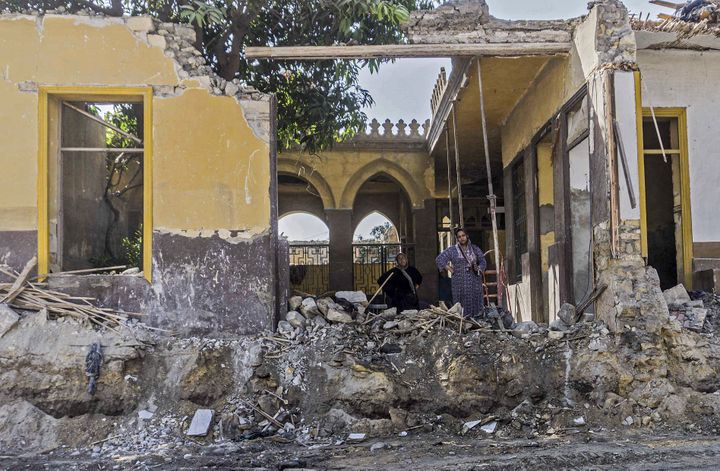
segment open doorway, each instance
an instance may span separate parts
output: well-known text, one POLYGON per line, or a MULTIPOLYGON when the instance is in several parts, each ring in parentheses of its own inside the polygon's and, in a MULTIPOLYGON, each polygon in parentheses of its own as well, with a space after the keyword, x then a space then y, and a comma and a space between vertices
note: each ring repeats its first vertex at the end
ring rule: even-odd
POLYGON ((642 168, 644 179, 644 194, 645 208, 643 216, 645 221, 645 247, 649 265, 653 266, 658 272, 662 289, 667 289, 684 282, 689 289, 691 270, 691 242, 689 200, 689 177, 684 110, 662 109, 655 110, 656 120, 649 111, 643 114, 643 157, 642 168))

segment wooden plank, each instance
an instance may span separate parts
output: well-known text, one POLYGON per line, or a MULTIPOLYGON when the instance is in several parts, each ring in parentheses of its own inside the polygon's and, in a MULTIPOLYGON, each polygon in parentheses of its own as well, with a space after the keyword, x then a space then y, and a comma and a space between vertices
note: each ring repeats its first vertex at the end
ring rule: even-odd
POLYGON ((664 0, 649 0, 649 3, 656 5, 678 10, 684 7, 684 4, 680 3, 676 3, 664 0))
POLYGON ((64 147, 60 149, 63 152, 104 152, 127 153, 142 153, 146 151, 142 148, 94 148, 72 147, 64 147))
POLYGON ((663 20, 672 20, 676 18, 672 15, 664 14, 665 13, 660 13, 656 16, 659 18, 663 20))
POLYGON ((32 259, 28 261, 22 271, 13 284, 5 298, 0 302, 7 303, 11 302, 23 291, 25 282, 26 282, 30 274, 37 264, 37 257, 33 257, 32 259))
POLYGON ((252 59, 314 60, 393 58, 438 58, 460 56, 534 56, 566 54, 571 50, 571 43, 567 42, 559 43, 507 43, 491 44, 487 43, 473 44, 425 44, 391 45, 333 46, 311 46, 245 47, 245 58, 252 59))

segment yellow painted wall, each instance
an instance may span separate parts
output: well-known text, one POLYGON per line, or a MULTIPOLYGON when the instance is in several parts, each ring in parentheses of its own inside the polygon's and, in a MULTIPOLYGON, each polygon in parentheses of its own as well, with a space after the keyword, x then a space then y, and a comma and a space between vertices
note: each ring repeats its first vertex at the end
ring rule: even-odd
POLYGON ((315 186, 323 199, 327 210, 328 202, 333 202, 331 208, 340 208, 351 209, 356 193, 367 179, 379 173, 384 173, 395 179, 406 191, 413 207, 423 207, 425 199, 434 198, 434 168, 431 160, 426 152, 405 152, 390 150, 359 150, 339 147, 334 150, 315 155, 297 152, 282 152, 279 157, 279 171, 296 175, 307 180, 315 186))
POLYGON ((132 32, 122 19, 104 19, 74 16, 47 15, 43 18, 4 15, 0 19, 0 151, 0 230, 37 230, 38 194, 38 86, 91 87, 101 95, 104 87, 141 87, 167 85, 178 87, 176 96, 153 98, 153 166, 154 228, 170 230, 241 230, 259 234, 270 226, 270 204, 269 193, 270 171, 269 146, 265 139, 257 137, 245 119, 242 107, 234 98, 213 96, 195 80, 179 81, 175 60, 165 56, 163 49, 149 44, 142 34, 132 32))
MULTIPOLYGON (((545 205, 554 205, 553 182, 552 151, 552 144, 544 142, 537 145, 536 150, 537 151, 538 179, 538 191, 539 203, 541 207, 545 205)), ((549 246, 553 245, 555 241, 555 233, 552 231, 540 236, 541 254, 541 260, 543 273, 547 271, 549 262, 548 251, 549 246)))
POLYGON ((270 219, 269 183, 270 179, 269 147, 255 136, 245 121, 242 110, 233 97, 213 96, 203 89, 192 89, 177 97, 155 99, 153 111, 154 128, 154 214, 155 226, 160 228, 193 230, 220 229, 236 230, 245 228, 259 233, 268 227, 270 219))

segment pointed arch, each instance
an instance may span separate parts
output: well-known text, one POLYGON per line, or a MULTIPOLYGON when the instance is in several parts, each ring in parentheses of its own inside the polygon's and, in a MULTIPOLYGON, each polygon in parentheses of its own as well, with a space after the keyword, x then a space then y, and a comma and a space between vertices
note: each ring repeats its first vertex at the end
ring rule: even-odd
POLYGON ((327 181, 316 171, 310 167, 295 160, 278 158, 277 170, 278 174, 287 174, 301 179, 306 181, 316 189, 323 203, 324 209, 332 209, 336 208, 335 198, 327 181))
POLYGON ((384 174, 396 181, 405 192, 414 208, 424 208, 424 193, 418 186, 410 174, 398 164, 383 158, 369 163, 357 171, 349 180, 340 200, 340 208, 352 208, 357 194, 364 183, 374 176, 380 174, 384 174))

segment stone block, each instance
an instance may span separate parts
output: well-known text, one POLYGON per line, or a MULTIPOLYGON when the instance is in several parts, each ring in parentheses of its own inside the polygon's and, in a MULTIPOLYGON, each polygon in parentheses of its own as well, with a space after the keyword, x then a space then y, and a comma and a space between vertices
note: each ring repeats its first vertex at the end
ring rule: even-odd
POLYGON ((155 28, 154 23, 151 17, 143 16, 134 16, 126 19, 126 24, 131 31, 142 32, 149 32, 154 31, 155 28))
POLYGON ((352 303, 362 303, 368 301, 367 297, 364 292, 358 291, 338 291, 335 295, 336 298, 344 299, 352 303))
POLYGON ((287 322, 291 325, 296 328, 303 328, 306 323, 306 319, 299 312, 295 311, 291 311, 287 313, 286 318, 287 322))
POLYGON ((663 292, 663 295, 667 304, 684 304, 690 302, 691 300, 684 285, 680 284, 676 286, 663 292))
POLYGON ((300 312, 307 318, 312 318, 321 314, 316 302, 313 298, 307 298, 302 301, 300 308, 300 312))
POLYGON ((576 316, 576 309, 574 305, 568 303, 564 303, 557 314, 557 317, 564 323, 569 326, 574 325, 576 321, 575 322, 576 316))
POLYGON ((2 337, 18 323, 19 319, 19 315, 6 304, 2 303, 0 306, 0 337, 2 337))
POLYGON ((293 311, 297 311, 300 307, 304 299, 300 296, 292 296, 288 301, 289 308, 293 311))
POLYGON ((185 435, 190 436, 206 436, 209 432, 214 416, 214 410, 208 409, 198 409, 195 413, 189 428, 185 435))
POLYGON ((353 322, 352 317, 348 314, 344 312, 333 309, 329 309, 327 316, 327 319, 332 322, 349 324, 353 322))
POLYGON ((149 34, 147 37, 148 44, 153 47, 157 47, 164 50, 167 46, 167 43, 165 37, 160 35, 153 34, 149 34))

